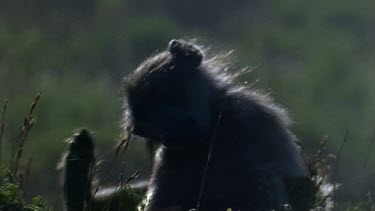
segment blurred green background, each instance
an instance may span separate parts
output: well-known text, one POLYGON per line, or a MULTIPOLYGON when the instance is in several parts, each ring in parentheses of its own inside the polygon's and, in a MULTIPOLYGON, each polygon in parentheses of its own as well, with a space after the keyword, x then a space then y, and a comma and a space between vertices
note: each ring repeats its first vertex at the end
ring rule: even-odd
MULTIPOLYGON (((375 1, 333 0, 329 1, 265 0, 200 1, 162 0, 155 1, 137 0, 44 0, 34 1, 24 0, 14 1, 0 0, 0 100, 9 99, 7 125, 4 141, 6 155, 16 143, 21 123, 35 94, 41 90, 43 96, 37 109, 38 121, 26 144, 25 159, 33 158, 32 171, 25 181, 28 195, 42 194, 59 211, 61 203, 61 192, 58 186, 58 174, 56 164, 65 148, 64 140, 71 135, 73 130, 83 126, 92 129, 97 143, 97 156, 110 164, 110 156, 121 133, 120 125, 122 109, 121 88, 122 78, 135 69, 140 62, 158 49, 163 50, 172 38, 197 38, 215 50, 228 51, 234 49, 235 67, 239 69, 248 66, 255 69, 242 77, 240 81, 256 82, 256 87, 269 90, 277 100, 287 108, 295 122, 292 129, 302 141, 309 155, 315 152, 321 139, 328 135, 328 153, 336 154, 347 130, 349 137, 342 154, 337 179, 342 185, 337 194, 340 206, 363 199, 368 191, 375 192, 375 146, 371 148, 371 140, 375 133, 375 73, 375 1)), ((127 154, 126 161, 128 174, 137 169, 147 170, 145 151, 142 143, 133 142, 127 154)))

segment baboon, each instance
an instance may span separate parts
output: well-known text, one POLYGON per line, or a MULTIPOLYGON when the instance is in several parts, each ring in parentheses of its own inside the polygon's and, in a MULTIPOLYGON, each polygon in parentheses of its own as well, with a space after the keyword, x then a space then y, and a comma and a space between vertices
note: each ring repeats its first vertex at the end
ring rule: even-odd
POLYGON ((288 130, 289 119, 284 109, 273 102, 271 97, 253 89, 243 86, 235 81, 235 75, 225 71, 225 65, 218 60, 218 56, 210 58, 200 46, 181 40, 172 40, 166 50, 156 54, 145 60, 134 72, 124 79, 124 99, 125 103, 124 124, 133 128, 133 133, 146 139, 155 146, 159 146, 155 154, 153 170, 147 196, 146 211, 156 211, 174 207, 183 210, 193 209, 208 211, 218 211, 230 208, 243 211, 252 210, 281 210, 284 205, 296 200, 290 198, 287 181, 308 177, 309 171, 295 136, 288 130))
POLYGON ((59 168, 63 170, 63 184, 64 200, 65 210, 70 211, 77 211, 81 210, 92 200, 91 191, 92 173, 95 161, 94 152, 94 144, 92 139, 88 131, 83 128, 81 131, 74 134, 73 138, 70 139, 68 151, 64 155, 59 167, 59 168))
POLYGON ((129 182, 123 185, 119 185, 110 187, 101 187, 93 188, 93 178, 95 174, 95 157, 94 153, 95 145, 91 133, 86 129, 79 129, 68 141, 68 150, 63 155, 58 167, 62 172, 62 178, 64 201, 64 210, 69 211, 80 211, 84 210, 93 211, 109 211, 128 210, 138 206, 141 197, 145 191, 148 185, 148 181, 129 182))

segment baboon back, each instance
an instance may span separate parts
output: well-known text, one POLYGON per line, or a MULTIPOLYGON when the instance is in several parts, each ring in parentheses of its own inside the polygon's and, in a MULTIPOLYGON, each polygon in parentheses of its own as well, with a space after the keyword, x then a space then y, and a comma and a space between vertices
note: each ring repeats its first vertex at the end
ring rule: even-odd
POLYGON ((142 63, 133 74, 126 78, 124 85, 125 95, 125 124, 134 128, 134 134, 144 137, 154 144, 160 146, 155 156, 152 178, 147 198, 148 202, 146 210, 153 211, 179 206, 183 211, 198 207, 202 210, 225 210, 229 208, 241 210, 260 210, 279 209, 290 202, 285 180, 307 177, 308 171, 294 136, 288 129, 288 118, 284 110, 275 104, 271 98, 256 91, 234 83, 234 76, 224 71, 225 65, 212 58, 206 58, 205 53, 200 47, 184 41, 172 40, 167 50, 153 56, 142 63))

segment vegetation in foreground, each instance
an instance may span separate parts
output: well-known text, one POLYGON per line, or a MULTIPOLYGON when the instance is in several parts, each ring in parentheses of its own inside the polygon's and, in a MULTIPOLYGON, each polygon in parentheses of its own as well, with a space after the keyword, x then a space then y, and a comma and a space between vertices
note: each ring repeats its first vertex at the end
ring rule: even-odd
MULTIPOLYGON (((45 200, 44 200, 39 196, 34 197, 29 204, 26 199, 26 193, 23 187, 24 176, 30 170, 31 162, 29 162, 25 165, 20 165, 25 144, 29 132, 36 122, 36 118, 34 115, 34 111, 42 95, 38 94, 32 103, 27 117, 25 118, 21 127, 17 147, 11 152, 9 165, 1 169, 0 176, 0 210, 9 211, 51 211, 52 209, 45 200)), ((120 203, 121 210, 130 211, 139 209, 143 209, 137 206, 142 202, 142 195, 139 194, 129 189, 121 189, 118 199, 120 203), (131 201, 131 203, 121 203, 124 202, 128 202, 131 201)), ((316 177, 312 177, 317 183, 317 184, 328 178, 326 178, 330 172, 329 163, 330 158, 326 159, 321 154, 324 149, 326 141, 323 141, 318 152, 310 164, 325 177, 320 179, 316 177)), ((375 203, 371 194, 372 193, 368 193, 367 198, 359 203, 350 205, 344 210, 348 211, 375 211, 375 203)), ((5 101, 1 118, 0 145, 1 147, 3 134, 6 127, 5 118, 7 107, 7 101, 5 101)), ((121 147, 122 147, 126 150, 128 142, 126 141, 121 143, 117 149, 116 158, 121 147)), ((328 196, 320 195, 316 204, 318 204, 326 200, 328 196)), ((0 147, 0 167, 1 165, 1 149, 0 147)), ((112 200, 115 198, 110 198, 109 203, 112 200)), ((106 207, 102 210, 109 210, 106 207)), ((335 207, 335 202, 333 202, 333 206, 335 207)), ((315 210, 320 210, 320 208, 316 208, 315 210)), ((288 207, 286 210, 290 210, 288 207)))
MULTIPOLYGON (((5 211, 46 211, 51 210, 41 196, 37 196, 32 199, 31 203, 28 203, 26 199, 26 193, 23 187, 24 175, 27 174, 28 168, 30 168, 31 162, 27 163, 26 168, 21 168, 20 164, 22 156, 25 143, 29 132, 36 122, 36 118, 34 115, 34 111, 36 107, 41 95, 39 93, 32 103, 28 116, 24 118, 23 124, 20 129, 20 132, 18 142, 18 146, 12 152, 10 162, 6 167, 0 169, 0 210, 5 211)), ((6 100, 2 111, 1 121, 0 142, 0 146, 2 145, 2 139, 6 126, 5 119, 8 103, 6 100)), ((0 147, 0 166, 1 168, 2 155, 1 151, 2 147, 0 147)))
POLYGON ((10 171, 4 170, 0 175, 0 210, 7 211, 49 211, 53 209, 48 208, 47 203, 39 196, 34 197, 31 203, 26 203, 24 194, 20 181, 15 179, 10 171))

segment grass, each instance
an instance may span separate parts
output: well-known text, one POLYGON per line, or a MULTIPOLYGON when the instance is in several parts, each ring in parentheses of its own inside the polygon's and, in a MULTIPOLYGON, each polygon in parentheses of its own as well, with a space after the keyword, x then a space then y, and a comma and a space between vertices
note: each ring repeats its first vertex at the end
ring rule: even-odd
MULTIPOLYGON (((14 159, 15 151, 12 152, 12 157, 11 161, 9 165, 3 169, 0 169, 0 210, 5 211, 47 211, 51 210, 47 205, 47 203, 39 196, 34 197, 31 203, 27 203, 25 199, 26 192, 23 188, 24 175, 27 171, 31 164, 29 160, 26 170, 19 168, 22 157, 24 146, 27 139, 27 135, 33 126, 36 122, 36 118, 33 113, 41 96, 40 92, 35 98, 30 108, 29 113, 23 122, 20 133, 19 138, 19 143, 16 149, 17 153, 14 159)), ((8 101, 5 100, 3 108, 1 120, 0 141, 0 166, 1 168, 2 154, 2 142, 6 126, 5 118, 8 105, 8 101)))
MULTIPOLYGON (((26 116, 23 121, 15 149, 12 150, 9 164, 5 164, 3 159, 3 138, 7 126, 6 121, 6 115, 9 101, 5 100, 2 109, 0 120, 0 168, 0 206, 0 210, 5 211, 51 211, 52 209, 42 197, 36 196, 29 202, 25 199, 26 193, 23 187, 23 182, 32 164, 31 160, 24 160, 22 156, 28 141, 28 135, 37 121, 35 111, 41 98, 40 92, 34 99, 26 116)), ((314 203, 316 208, 312 210, 324 210, 326 207, 333 206, 333 210, 358 211, 375 211, 375 203, 374 196, 370 193, 360 202, 350 204, 342 208, 337 205, 336 193, 339 189, 335 180, 338 171, 339 161, 348 135, 346 132, 344 140, 336 157, 331 155, 326 156, 323 152, 327 143, 327 139, 323 139, 317 152, 309 163, 309 167, 313 170, 307 181, 293 181, 296 182, 302 182, 307 185, 305 190, 309 189, 311 191, 299 192, 294 192, 297 194, 309 195, 314 194, 314 203), (333 185, 327 182, 333 173, 333 185), (332 163, 335 167, 331 168, 332 163)), ((127 211, 144 210, 143 195, 130 189, 126 186, 129 182, 137 177, 139 173, 137 172, 127 179, 123 179, 121 174, 119 180, 115 188, 116 195, 110 196, 106 199, 103 210, 108 210, 111 203, 115 201, 118 203, 118 210, 127 211)), ((123 139, 115 150, 113 161, 103 179, 99 181, 94 191, 93 196, 102 188, 105 181, 108 176, 112 171, 114 167, 113 163, 117 162, 128 147, 131 132, 126 134, 129 136, 123 139)), ((374 142, 372 138, 369 144, 371 147, 374 142)), ((289 206, 284 210, 291 210, 289 206)), ((368 159, 366 156, 366 165, 368 159)))

